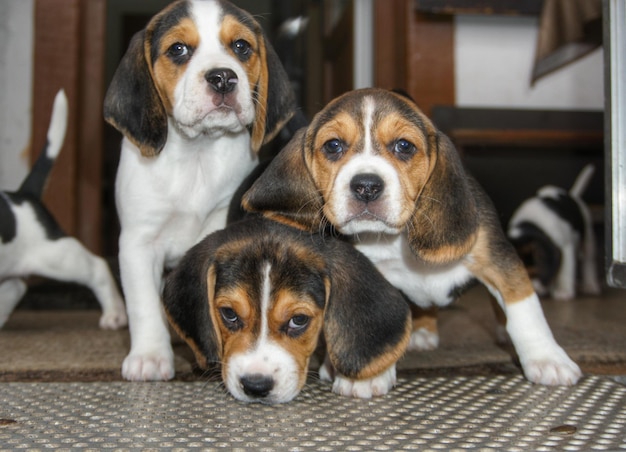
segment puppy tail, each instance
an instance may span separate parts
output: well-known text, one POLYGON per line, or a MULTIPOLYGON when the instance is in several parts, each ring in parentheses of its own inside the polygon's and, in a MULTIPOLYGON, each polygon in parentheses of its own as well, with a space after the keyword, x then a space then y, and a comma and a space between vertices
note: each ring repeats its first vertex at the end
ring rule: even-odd
POLYGON ((595 168, 593 164, 587 164, 581 171, 577 177, 572 187, 569 192, 572 197, 581 197, 588 185, 595 171, 595 168))
POLYGON ((20 187, 19 192, 40 198, 45 187, 50 172, 56 158, 60 151, 63 144, 67 127, 68 105, 68 101, 65 93, 62 88, 56 95, 53 105, 52 113, 47 135, 47 142, 31 170, 20 187))

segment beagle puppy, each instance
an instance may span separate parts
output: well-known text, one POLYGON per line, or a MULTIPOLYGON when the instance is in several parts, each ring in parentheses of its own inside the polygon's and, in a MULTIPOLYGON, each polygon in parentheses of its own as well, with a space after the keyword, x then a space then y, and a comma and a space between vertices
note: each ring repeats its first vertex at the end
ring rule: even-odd
POLYGON ((86 249, 77 239, 67 236, 41 200, 50 172, 62 147, 67 127, 68 107, 66 93, 62 90, 56 94, 47 135, 46 145, 17 191, 0 191, 0 327, 2 327, 27 290, 24 278, 34 275, 83 285, 91 289, 104 311, 98 323, 102 329, 117 329, 127 324, 125 307, 116 283, 106 262, 86 249))
POLYGON ((535 196, 523 202, 513 214, 509 223, 507 234, 522 259, 537 292, 540 296, 549 295, 558 300, 569 300, 576 296, 576 283, 578 270, 582 278, 582 292, 594 295, 600 294, 600 286, 596 270, 595 240, 590 213, 588 208, 581 198, 594 172, 594 165, 587 165, 581 171, 569 192, 562 188, 550 185, 540 188, 535 196))
POLYGON ((305 384, 309 361, 322 331, 327 347, 327 359, 336 373, 332 390, 340 394, 365 398, 385 394, 395 382, 395 364, 405 351, 410 335, 410 311, 403 297, 376 269, 365 257, 346 242, 304 232, 258 216, 253 216, 211 234, 191 249, 167 278, 163 298, 165 309, 173 327, 189 344, 201 369, 220 363, 224 385, 234 397, 245 402, 278 403, 291 401, 305 384))
POLYGON ((257 164, 259 148, 273 137, 295 112, 295 100, 287 76, 258 23, 246 12, 223 0, 175 1, 151 19, 145 28, 134 36, 116 72, 105 97, 104 118, 124 135, 116 180, 116 202, 121 228, 119 255, 122 284, 126 300, 132 347, 122 366, 122 377, 131 380, 167 380, 174 376, 173 354, 166 322, 161 305, 162 276, 164 269, 173 267, 187 250, 210 232, 224 227, 230 200, 238 186, 257 164))
POLYGON ((539 300, 520 260, 502 230, 491 202, 475 180, 465 172, 457 152, 448 138, 438 130, 409 97, 381 89, 364 89, 347 93, 331 102, 315 116, 309 127, 300 131, 273 161, 244 197, 242 206, 250 211, 264 212, 267 217, 315 231, 328 226, 352 238, 356 247, 371 259, 384 276, 427 315, 415 321, 410 349, 434 348, 438 343, 435 313, 437 307, 450 304, 461 290, 474 280, 482 282, 494 296, 506 317, 506 330, 516 350, 526 377, 533 382, 551 385, 572 385, 582 376, 579 368, 556 342, 544 317, 539 300))

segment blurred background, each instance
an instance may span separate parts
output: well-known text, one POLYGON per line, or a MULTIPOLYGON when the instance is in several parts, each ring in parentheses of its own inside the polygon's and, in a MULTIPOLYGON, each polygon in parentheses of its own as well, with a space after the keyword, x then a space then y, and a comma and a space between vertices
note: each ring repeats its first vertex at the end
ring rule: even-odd
MULTIPOLYGON (((603 140, 604 72, 599 1, 585 0, 585 13, 576 24, 563 20, 567 12, 547 11, 544 0, 234 0, 237 5, 251 12, 265 29, 288 71, 302 109, 310 119, 327 101, 349 89, 370 86, 405 89, 455 142, 467 165, 491 195, 504 223, 519 203, 547 183, 569 187, 584 164, 595 163, 597 171, 585 198, 590 203, 599 234, 603 232, 604 182, 603 140), (573 37, 574 53, 554 66, 550 59, 564 44, 553 36, 573 37)), ((118 229, 113 196, 113 187, 121 136, 102 120, 102 97, 132 34, 144 27, 151 16, 170 2, 165 0, 1 0, 0 13, 0 188, 16 188, 43 145, 54 93, 63 86, 70 100, 70 124, 64 148, 55 168, 44 200, 67 232, 81 239, 93 251, 106 256, 116 256, 118 229)), ((553 1, 574 5, 580 1, 553 1)))

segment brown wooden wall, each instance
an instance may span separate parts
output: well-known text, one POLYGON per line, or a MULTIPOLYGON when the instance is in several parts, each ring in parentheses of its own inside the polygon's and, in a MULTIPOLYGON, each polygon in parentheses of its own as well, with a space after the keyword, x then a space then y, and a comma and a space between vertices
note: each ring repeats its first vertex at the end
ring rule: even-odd
POLYGON ((106 0, 35 0, 35 22, 33 112, 31 162, 36 159, 44 145, 54 96, 61 87, 66 90, 69 103, 69 122, 64 146, 57 160, 44 196, 44 201, 67 233, 76 236, 92 251, 100 252, 102 237, 100 218, 101 206, 102 120, 103 72, 106 0))

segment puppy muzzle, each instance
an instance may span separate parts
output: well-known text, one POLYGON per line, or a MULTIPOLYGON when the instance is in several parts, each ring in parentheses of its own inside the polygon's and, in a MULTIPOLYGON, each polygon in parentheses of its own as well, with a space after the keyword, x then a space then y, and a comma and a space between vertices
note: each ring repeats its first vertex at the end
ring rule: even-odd
POLYGON ((262 399, 267 397, 271 392, 274 387, 274 379, 268 376, 261 374, 252 374, 248 375, 245 375, 240 378, 240 382, 243 392, 248 396, 257 399, 262 399))
POLYGON ((383 179, 375 173, 366 173, 354 176, 350 182, 350 189, 354 197, 358 200, 366 203, 377 200, 382 193, 383 193, 385 186, 383 179))

